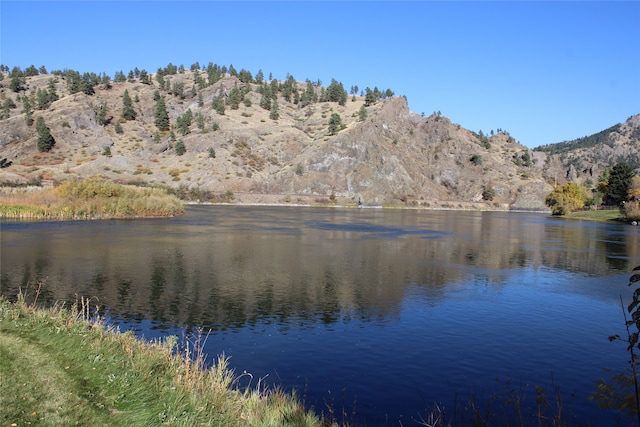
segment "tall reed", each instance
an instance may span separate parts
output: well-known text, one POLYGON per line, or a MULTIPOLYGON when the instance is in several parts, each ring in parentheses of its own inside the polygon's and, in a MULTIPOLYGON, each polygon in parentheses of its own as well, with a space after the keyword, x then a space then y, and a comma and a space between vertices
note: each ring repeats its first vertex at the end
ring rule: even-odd
POLYGON ((149 188, 130 186, 114 183, 98 178, 92 178, 84 180, 75 180, 67 181, 55 188, 20 193, 16 193, 0 196, 0 217, 9 218, 38 219, 97 219, 143 217, 164 217, 182 214, 184 210, 183 203, 176 197, 159 188, 149 188))

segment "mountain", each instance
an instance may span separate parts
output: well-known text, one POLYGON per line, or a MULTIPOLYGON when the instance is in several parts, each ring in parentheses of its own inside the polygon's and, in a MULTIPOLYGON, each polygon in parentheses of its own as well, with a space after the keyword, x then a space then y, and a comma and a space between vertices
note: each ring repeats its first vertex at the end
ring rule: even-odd
POLYGON ((558 156, 566 172, 566 179, 582 182, 588 179, 595 180, 605 169, 621 161, 626 161, 640 174, 640 114, 629 117, 624 123, 619 123, 595 134, 572 140, 541 146, 534 149, 539 152, 543 152, 550 156, 558 156))
POLYGON ((545 209, 544 200, 554 183, 565 178, 566 171, 558 155, 545 150, 532 151, 516 142, 507 132, 500 131, 490 136, 465 129, 438 113, 425 117, 411 112, 404 97, 378 92, 348 96, 336 80, 328 87, 292 80, 259 82, 249 74, 192 70, 159 70, 159 74, 130 74, 128 79, 69 72, 15 74, 5 67, 0 84, 1 111, 0 130, 0 185, 9 186, 32 184, 51 185, 62 180, 99 175, 118 182, 166 186, 197 200, 234 195, 237 201, 251 202, 270 201, 300 202, 337 200, 342 203, 362 202, 366 205, 404 205, 434 207, 464 207, 545 209), (36 124, 28 125, 25 102, 33 120, 42 116, 55 143, 49 151, 39 151, 36 124), (159 96, 163 99, 172 131, 160 131, 156 122, 159 96), (128 94, 135 119, 122 119, 124 91, 128 94))

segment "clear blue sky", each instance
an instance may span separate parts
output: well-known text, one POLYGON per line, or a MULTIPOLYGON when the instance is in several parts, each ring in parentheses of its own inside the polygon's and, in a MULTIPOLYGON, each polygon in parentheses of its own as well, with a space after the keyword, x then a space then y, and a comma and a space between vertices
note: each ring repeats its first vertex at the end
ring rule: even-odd
POLYGON ((335 77, 348 91, 352 85, 390 90, 407 97, 411 111, 428 114, 437 111, 470 130, 506 129, 520 142, 530 147, 573 139, 597 132, 640 112, 640 1, 613 2, 486 2, 286 1, 282 2, 162 1, 70 1, 0 1, 0 5, 1 23, 0 62, 11 67, 44 66, 49 70, 70 68, 83 72, 127 72, 136 67, 152 72, 171 63, 188 67, 196 61, 244 68, 255 74, 260 69, 280 80, 291 74, 298 80, 320 80, 327 85, 335 77))

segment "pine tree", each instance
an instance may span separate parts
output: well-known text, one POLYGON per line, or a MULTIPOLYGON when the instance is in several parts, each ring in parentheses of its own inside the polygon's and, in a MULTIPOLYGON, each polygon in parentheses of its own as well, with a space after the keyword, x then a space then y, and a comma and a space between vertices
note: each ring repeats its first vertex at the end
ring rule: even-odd
POLYGON ((347 93, 344 89, 342 83, 338 82, 333 78, 332 81, 327 90, 326 96, 328 101, 333 102, 337 102, 343 106, 346 104, 347 97, 347 93))
POLYGON ((278 120, 279 119, 278 104, 277 100, 273 100, 270 113, 270 119, 274 120, 278 120))
POLYGON ((368 87, 364 89, 366 93, 365 98, 365 104, 363 104, 367 107, 372 105, 376 103, 376 98, 374 92, 368 87))
POLYGON ((47 88, 48 96, 48 100, 49 104, 53 103, 59 99, 59 97, 56 90, 56 83, 55 79, 52 78, 48 80, 47 88))
POLYGON ((16 108, 16 104, 14 102, 11 98, 6 98, 3 103, 2 105, 1 116, 0 118, 5 119, 10 117, 10 110, 16 108))
POLYGON ((212 107, 218 114, 223 115, 224 115, 225 111, 225 107, 224 102, 220 96, 216 96, 215 98, 214 96, 212 103, 212 107))
POLYGON ((106 102, 103 102, 100 106, 96 114, 96 119, 98 123, 99 124, 103 126, 107 124, 109 120, 108 120, 106 116, 107 110, 107 106, 106 102))
POLYGON ((330 135, 334 135, 341 130, 342 126, 341 118, 339 114, 337 113, 332 113, 332 114, 329 121, 329 126, 328 130, 330 135))
POLYGON ((633 169, 625 162, 620 162, 613 166, 609 175, 606 197, 607 203, 611 205, 617 205, 629 199, 629 190, 631 187, 634 174, 633 169))
POLYGON ((9 88, 14 92, 19 92, 25 88, 23 87, 26 83, 26 78, 20 67, 13 67, 11 73, 8 75, 11 79, 9 88))
POLYGON ((36 92, 36 108, 39 110, 43 110, 47 108, 48 108, 49 104, 48 100, 49 98, 47 90, 45 89, 38 88, 36 92))
POLYGON ((175 147, 175 151, 178 156, 182 156, 186 151, 186 147, 183 141, 182 140, 178 140, 180 141, 177 141, 175 147))
POLYGON ((200 130, 204 133, 206 133, 205 124, 205 119, 204 115, 200 112, 199 111, 196 115, 196 124, 199 130, 200 130))
POLYGON ((140 71, 139 75, 139 79, 142 84, 150 85, 151 83, 150 77, 147 71, 143 69, 143 70, 140 71))
POLYGON ((124 71, 119 71, 115 73, 114 78, 114 82, 118 83, 122 83, 126 81, 126 78, 123 72, 124 71))
POLYGON ((31 126, 33 123, 33 107, 29 97, 25 95, 22 98, 23 107, 22 111, 25 115, 25 119, 27 126, 31 126))
POLYGON ((363 105, 362 105, 359 110, 358 115, 359 113, 359 119, 360 121, 364 121, 366 119, 367 115, 367 111, 365 106, 363 105))
POLYGON ((156 103, 155 111, 154 113, 155 123, 159 131, 169 131, 169 118, 164 98, 163 97, 159 97, 156 103))
POLYGON ((37 147, 38 151, 43 152, 49 152, 55 143, 54 139, 50 132, 50 130, 47 126, 42 116, 39 116, 36 121, 37 141, 37 147))
POLYGON ((123 104, 122 117, 126 120, 133 120, 136 118, 136 114, 132 106, 132 101, 129 95, 128 90, 125 89, 123 96, 123 104))
POLYGON ((240 91, 237 86, 234 86, 234 87, 230 92, 229 96, 226 101, 226 105, 233 110, 239 109, 239 105, 242 100, 242 97, 240 91))

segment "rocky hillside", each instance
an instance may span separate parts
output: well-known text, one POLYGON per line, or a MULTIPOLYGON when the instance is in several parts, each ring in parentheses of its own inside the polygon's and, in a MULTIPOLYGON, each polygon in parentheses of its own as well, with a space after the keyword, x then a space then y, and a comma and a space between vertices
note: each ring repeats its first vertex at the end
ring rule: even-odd
MULTIPOLYGON (((122 81, 93 84, 90 94, 74 90, 67 73, 30 75, 19 85, 5 72, 0 83, 0 96, 3 108, 0 123, 0 184, 16 186, 31 183, 50 185, 68 179, 100 175, 114 181, 167 186, 198 195, 234 193, 236 199, 259 200, 261 196, 282 201, 309 200, 336 200, 346 203, 361 202, 368 205, 399 204, 458 207, 478 203, 486 207, 544 209, 544 197, 552 190, 551 184, 567 175, 560 160, 541 151, 534 152, 517 143, 508 133, 476 134, 435 113, 427 118, 409 111, 405 97, 383 96, 371 101, 360 95, 349 95, 344 103, 328 100, 329 88, 312 85, 318 100, 302 107, 302 102, 287 101, 282 92, 277 92, 277 101, 266 109, 262 93, 264 85, 226 73, 213 83, 207 83, 202 72, 186 70, 158 78, 154 75, 122 81), (39 151, 37 125, 28 123, 24 100, 33 119, 42 116, 55 142, 50 151, 39 151), (158 95, 164 100, 172 130, 160 131, 156 124, 158 95), (136 118, 125 120, 122 116, 125 89, 131 99, 136 118), (336 113, 342 122, 332 130, 329 121, 336 113), (57 100, 44 103, 46 91, 55 92, 57 100), (240 89, 242 101, 234 107, 231 101, 240 89), (221 115, 219 100, 227 104, 221 115), (185 127, 186 114, 192 117, 185 127)), ((295 88, 302 94, 311 83, 295 82, 295 88)))
POLYGON ((619 123, 593 135, 583 137, 572 141, 568 141, 537 147, 536 151, 543 152, 550 156, 558 156, 566 172, 565 179, 582 182, 588 179, 595 181, 605 168, 610 167, 620 161, 627 161, 640 175, 640 113, 629 118, 623 123, 619 123))

